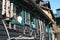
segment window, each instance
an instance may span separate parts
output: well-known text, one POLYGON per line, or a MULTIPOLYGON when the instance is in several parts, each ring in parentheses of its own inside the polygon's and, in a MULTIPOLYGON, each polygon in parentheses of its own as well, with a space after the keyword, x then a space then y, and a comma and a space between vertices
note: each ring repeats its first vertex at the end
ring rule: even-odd
POLYGON ((15 24, 19 24, 24 25, 24 7, 21 7, 17 5, 14 5, 13 10, 13 15, 14 15, 12 19, 12 23, 15 24))
POLYGON ((32 13, 30 17, 31 19, 31 28, 36 29, 36 18, 32 13))
POLYGON ((16 9, 17 21, 20 23, 22 23, 22 12, 21 14, 22 10, 21 8, 17 6, 16 9))
POLYGON ((36 19, 35 15, 30 12, 30 11, 31 10, 25 12, 25 24, 29 25, 31 28, 36 29, 36 19))
POLYGON ((25 24, 30 25, 30 12, 29 11, 25 11, 25 24))

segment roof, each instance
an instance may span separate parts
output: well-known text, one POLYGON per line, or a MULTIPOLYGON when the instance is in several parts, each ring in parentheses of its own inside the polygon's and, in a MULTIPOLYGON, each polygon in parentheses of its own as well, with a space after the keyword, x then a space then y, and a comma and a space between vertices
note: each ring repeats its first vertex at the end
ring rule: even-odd
POLYGON ((54 14, 55 18, 60 18, 60 13, 56 13, 58 14, 54 14))
POLYGON ((56 11, 60 10, 60 8, 59 8, 55 10, 58 10, 56 11))

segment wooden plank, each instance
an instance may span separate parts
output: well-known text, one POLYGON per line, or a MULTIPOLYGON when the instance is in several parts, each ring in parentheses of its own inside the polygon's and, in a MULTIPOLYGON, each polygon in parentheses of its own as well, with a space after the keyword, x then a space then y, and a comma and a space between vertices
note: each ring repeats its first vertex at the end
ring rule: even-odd
POLYGON ((9 17, 9 13, 10 7, 10 1, 8 0, 6 0, 6 17, 9 17))
POLYGON ((11 30, 11 22, 9 22, 9 27, 11 30))
POLYGON ((30 13, 29 12, 25 10, 25 24, 30 25, 30 13))
POLYGON ((14 30, 16 30, 16 25, 14 23, 14 30))
POLYGON ((10 10, 10 18, 14 17, 13 16, 13 3, 11 3, 10 10))
POLYGON ((38 35, 39 33, 39 21, 40 20, 36 19, 36 24, 37 28, 36 26, 37 30, 38 35))
POLYGON ((18 21, 17 18, 16 9, 16 5, 13 5, 13 10, 12 8, 13 12, 12 10, 14 18, 17 22, 18 21))
POLYGON ((25 24, 27 24, 26 19, 27 21, 26 16, 26 9, 25 12, 25 24))
POLYGON ((5 4, 6 0, 2 0, 2 15, 6 14, 5 13, 5 7, 6 5, 5 4))

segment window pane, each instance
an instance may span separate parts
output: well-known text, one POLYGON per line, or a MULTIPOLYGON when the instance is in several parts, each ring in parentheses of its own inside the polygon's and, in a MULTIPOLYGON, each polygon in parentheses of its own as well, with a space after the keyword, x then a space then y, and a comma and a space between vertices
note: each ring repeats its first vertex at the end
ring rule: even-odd
POLYGON ((18 6, 16 7, 17 11, 16 9, 17 19, 17 21, 20 23, 22 23, 22 18, 21 13, 22 11, 20 7, 18 6))
POLYGON ((31 22, 32 28, 36 28, 35 24, 36 20, 35 22, 35 17, 32 13, 31 16, 31 22))
POLYGON ((16 21, 19 21, 17 22, 22 23, 22 13, 21 15, 22 11, 22 10, 19 6, 15 5, 14 4, 15 9, 13 10, 15 10, 14 14, 16 12, 15 16, 16 14, 16 21))
POLYGON ((30 13, 29 12, 25 12, 25 24, 30 25, 30 13))

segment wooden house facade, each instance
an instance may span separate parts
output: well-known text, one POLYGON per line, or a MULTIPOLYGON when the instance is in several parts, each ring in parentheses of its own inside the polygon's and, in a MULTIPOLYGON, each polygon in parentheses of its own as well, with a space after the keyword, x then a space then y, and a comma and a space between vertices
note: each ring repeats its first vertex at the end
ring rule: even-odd
POLYGON ((56 30, 52 27, 55 27, 50 25, 54 24, 53 14, 51 9, 50 6, 49 2, 45 2, 47 3, 41 5, 41 3, 45 3, 44 2, 43 0, 37 0, 39 1, 35 0, 36 1, 30 0, 31 1, 27 0, 1 0, 0 6, 1 4, 0 8, 1 14, 0 12, 1 16, 1 22, 0 27, 1 25, 0 32, 0 39, 3 40, 14 40, 12 39, 17 40, 23 40, 28 39, 29 40, 33 39, 34 40, 48 40, 51 39, 52 40, 52 37, 51 34, 52 36, 51 31, 52 29, 56 30), (49 39, 47 39, 47 38, 48 38, 49 39))

